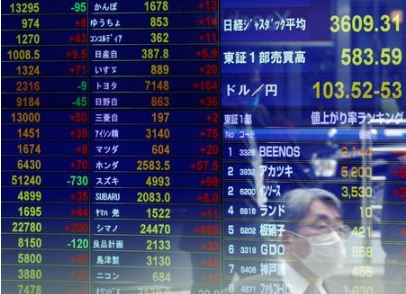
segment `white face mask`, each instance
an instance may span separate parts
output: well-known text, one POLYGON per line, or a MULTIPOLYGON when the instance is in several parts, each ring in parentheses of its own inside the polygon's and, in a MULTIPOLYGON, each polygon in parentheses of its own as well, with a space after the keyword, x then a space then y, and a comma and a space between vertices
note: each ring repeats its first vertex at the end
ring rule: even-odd
POLYGON ((310 245, 310 253, 307 257, 303 258, 295 254, 309 270, 317 276, 323 278, 329 277, 335 274, 343 266, 346 255, 345 246, 343 241, 336 231, 330 232, 332 233, 318 235, 310 237, 305 237, 299 234, 295 233, 294 234, 306 240, 310 245))

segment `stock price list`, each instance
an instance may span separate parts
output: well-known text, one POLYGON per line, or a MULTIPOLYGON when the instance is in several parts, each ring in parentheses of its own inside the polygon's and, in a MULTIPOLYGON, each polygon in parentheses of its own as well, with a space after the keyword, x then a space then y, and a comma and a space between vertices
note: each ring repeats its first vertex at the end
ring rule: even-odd
POLYGON ((192 287, 196 293, 212 294, 220 292, 220 177, 220 129, 218 65, 218 1, 197 0, 185 1, 166 0, 114 1, 52 1, 44 0, 14 1, 2 1, 2 150, 2 292, 24 294, 66 293, 73 294, 172 293, 178 289, 192 287))

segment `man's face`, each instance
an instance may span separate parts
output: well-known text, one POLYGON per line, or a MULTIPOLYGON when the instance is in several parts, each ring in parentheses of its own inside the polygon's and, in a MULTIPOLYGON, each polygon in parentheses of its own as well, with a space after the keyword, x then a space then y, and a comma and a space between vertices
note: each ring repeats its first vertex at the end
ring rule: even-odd
MULTIPOLYGON (((332 229, 342 225, 341 215, 337 209, 333 206, 325 203, 319 200, 316 200, 311 204, 307 213, 303 219, 298 223, 297 230, 298 234, 304 237, 310 237, 318 235, 330 233, 332 229)), ((302 258, 307 257, 310 253, 310 245, 302 238, 294 237, 292 241, 286 246, 288 246, 287 250, 293 252, 298 256, 302 258)))

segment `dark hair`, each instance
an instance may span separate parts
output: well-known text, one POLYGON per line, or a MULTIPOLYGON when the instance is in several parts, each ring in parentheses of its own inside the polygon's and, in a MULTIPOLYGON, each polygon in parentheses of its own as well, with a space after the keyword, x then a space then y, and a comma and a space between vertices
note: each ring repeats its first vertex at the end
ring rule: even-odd
POLYGON ((285 213, 284 217, 285 221, 285 227, 287 230, 296 231, 298 222, 302 220, 307 214, 312 203, 317 200, 321 201, 326 204, 335 207, 341 214, 341 202, 335 195, 330 192, 323 189, 317 188, 299 188, 286 192, 282 197, 285 201, 285 213))

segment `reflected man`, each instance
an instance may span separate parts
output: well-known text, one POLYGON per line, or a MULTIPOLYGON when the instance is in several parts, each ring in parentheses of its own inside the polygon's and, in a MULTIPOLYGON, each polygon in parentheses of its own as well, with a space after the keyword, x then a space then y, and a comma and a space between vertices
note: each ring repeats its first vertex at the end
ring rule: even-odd
MULTIPOLYGON (((345 251, 344 238, 348 236, 349 228, 342 223, 341 203, 335 195, 325 190, 317 188, 302 188, 292 190, 286 193, 282 197, 285 201, 285 215, 283 220, 286 229, 279 241, 283 243, 285 248, 285 253, 280 262, 284 273, 282 280, 277 280, 259 275, 238 281, 231 287, 234 293, 244 293, 247 285, 257 293, 270 294, 268 293, 289 294, 339 294, 346 293, 343 287, 332 282, 328 278, 336 274, 343 265, 345 258, 345 251)), ((231 293, 227 289, 225 293, 231 293)))

